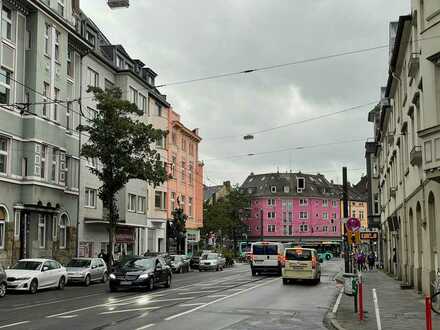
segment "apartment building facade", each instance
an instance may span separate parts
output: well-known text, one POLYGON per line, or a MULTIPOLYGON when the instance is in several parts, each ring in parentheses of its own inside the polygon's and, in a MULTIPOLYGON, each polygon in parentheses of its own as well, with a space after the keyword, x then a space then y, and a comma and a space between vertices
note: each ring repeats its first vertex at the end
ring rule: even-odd
POLYGON ((59 1, 42 1, 32 0, 14 1, 2 0, 0 4, 2 8, 1 17, 1 30, 0 109, 0 262, 7 265, 22 257, 54 257, 62 261, 75 254, 76 244, 76 226, 78 194, 79 135, 71 123, 78 120, 78 104, 75 100, 80 97, 80 63, 89 46, 75 33, 74 8, 71 0, 59 1), (59 103, 54 100, 64 100, 59 103))
MULTIPOLYGON (((85 81, 82 96, 84 117, 80 118, 86 123, 88 119, 92 118, 96 112, 96 103, 92 96, 87 93, 87 85, 106 89, 117 87, 122 90, 122 98, 136 104, 143 114, 139 119, 146 124, 151 124, 156 128, 167 130, 168 126, 169 105, 165 97, 153 87, 156 73, 145 65, 141 60, 131 58, 122 45, 112 45, 101 31, 85 14, 81 12, 80 19, 80 26, 78 30, 92 49, 88 55, 83 59, 82 72, 85 81)), ((151 186, 144 181, 133 179, 118 193, 118 206, 120 222, 116 229, 115 238, 115 257, 123 253, 129 254, 141 254, 147 251, 165 251, 165 233, 167 214, 167 182, 155 188, 151 186)), ((99 188, 101 184, 95 175, 90 172, 91 167, 101 166, 98 161, 89 159, 81 159, 81 177, 80 191, 81 195, 79 217, 79 256, 95 256, 103 249, 108 250, 108 222, 105 217, 106 211, 101 200, 97 196, 99 188)), ((163 161, 167 160, 166 141, 165 138, 154 146, 163 161)), ((82 143, 87 142, 87 133, 82 136, 82 143)))
POLYGON ((371 193, 378 196, 378 205, 369 210, 369 219, 377 216, 376 210, 380 215, 381 242, 385 270, 395 274, 403 282, 426 294, 430 294, 432 290, 431 284, 439 267, 440 225, 438 224, 440 199, 440 102, 439 94, 440 78, 440 45, 435 38, 440 32, 440 4, 436 0, 412 1, 412 15, 402 16, 392 26, 395 41, 391 45, 390 72, 381 102, 369 115, 369 120, 374 123, 375 141, 366 143, 367 164, 370 168, 371 193))
POLYGON ((176 209, 180 207, 187 216, 186 225, 186 251, 193 253, 197 248, 200 238, 200 229, 203 225, 203 164, 199 160, 198 153, 199 145, 201 139, 198 133, 198 129, 189 129, 183 125, 179 114, 170 108, 168 126, 168 161, 170 165, 170 174, 171 178, 168 182, 168 220, 173 218, 172 212, 176 209))
POLYGON ((341 245, 341 223, 339 189, 320 174, 316 175, 300 173, 270 173, 256 175, 252 173, 246 179, 241 188, 251 196, 250 217, 245 221, 249 228, 249 240, 255 240, 263 239, 272 241, 319 244, 331 242, 337 246, 341 245))

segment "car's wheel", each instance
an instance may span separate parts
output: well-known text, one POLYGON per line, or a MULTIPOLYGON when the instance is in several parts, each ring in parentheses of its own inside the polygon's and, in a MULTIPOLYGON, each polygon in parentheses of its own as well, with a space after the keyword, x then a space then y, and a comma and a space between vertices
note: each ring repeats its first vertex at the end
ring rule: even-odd
POLYGON ((66 277, 62 276, 59 281, 58 285, 58 289, 60 290, 64 290, 65 286, 65 278, 66 277))
POLYGON ((108 274, 106 271, 103 275, 103 276, 101 280, 102 283, 106 283, 108 280, 108 274))
POLYGON ((6 292, 7 288, 6 283, 0 283, 0 298, 4 297, 6 294, 6 292))
POLYGON ((33 279, 30 284, 29 288, 29 292, 32 294, 36 294, 38 290, 38 281, 35 279, 33 279))
POLYGON ((282 279, 283 285, 287 285, 288 283, 288 279, 284 278, 282 279))
POLYGON ((217 266, 216 269, 216 271, 219 271, 219 266, 217 266))
POLYGON ((325 257, 326 260, 330 260, 331 258, 331 257, 328 253, 325 257))
POLYGON ((149 291, 153 291, 154 289, 154 279, 152 278, 151 277, 148 283, 148 289, 149 291))
POLYGON ((89 274, 87 275, 86 276, 84 281, 84 285, 87 287, 89 286, 91 282, 91 278, 89 274))
POLYGON ((171 275, 168 275, 167 280, 165 284, 165 288, 170 288, 171 286, 171 275))

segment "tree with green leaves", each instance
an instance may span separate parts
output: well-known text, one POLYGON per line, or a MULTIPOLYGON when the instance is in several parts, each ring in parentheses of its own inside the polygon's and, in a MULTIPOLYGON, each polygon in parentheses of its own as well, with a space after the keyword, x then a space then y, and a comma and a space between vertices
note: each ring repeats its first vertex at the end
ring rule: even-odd
POLYGON ((245 193, 237 186, 234 186, 229 193, 229 194, 211 204, 205 204, 204 211, 204 226, 201 233, 207 238, 210 234, 214 233, 221 241, 228 240, 232 243, 232 248, 234 252, 237 250, 237 242, 242 239, 243 236, 248 234, 248 229, 244 222, 248 215, 250 201, 249 196, 245 193))
POLYGON ((98 192, 98 196, 102 201, 107 214, 110 251, 107 252, 113 257, 115 232, 119 221, 119 213, 117 205, 117 193, 132 179, 140 179, 156 187, 168 179, 164 163, 157 152, 152 146, 166 136, 167 132, 162 130, 153 128, 152 124, 145 124, 140 117, 144 114, 135 104, 123 99, 121 90, 116 88, 105 91, 97 87, 89 87, 88 92, 92 92, 97 103, 97 115, 93 118, 89 118, 85 124, 78 127, 79 131, 88 133, 89 137, 87 142, 81 147, 81 156, 91 159, 97 159, 102 166, 90 168, 91 172, 99 178, 102 184, 98 192))

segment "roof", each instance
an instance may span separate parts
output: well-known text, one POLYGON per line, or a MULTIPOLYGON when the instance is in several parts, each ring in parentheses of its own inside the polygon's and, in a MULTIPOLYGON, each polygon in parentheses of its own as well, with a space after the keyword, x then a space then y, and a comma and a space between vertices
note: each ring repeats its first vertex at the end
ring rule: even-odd
POLYGON ((220 185, 216 185, 218 186, 204 186, 204 201, 206 201, 209 199, 224 186, 220 185))
POLYGON ((298 196, 311 197, 334 198, 339 198, 339 190, 321 174, 291 173, 280 173, 270 173, 254 175, 253 173, 250 174, 242 185, 241 188, 256 197, 265 197, 269 195, 274 196, 298 196), (302 192, 298 192, 297 187, 297 182, 299 178, 303 178, 305 181, 305 187, 302 192), (271 192, 274 185, 276 188, 276 193, 271 192), (288 191, 283 188, 289 187, 288 191))

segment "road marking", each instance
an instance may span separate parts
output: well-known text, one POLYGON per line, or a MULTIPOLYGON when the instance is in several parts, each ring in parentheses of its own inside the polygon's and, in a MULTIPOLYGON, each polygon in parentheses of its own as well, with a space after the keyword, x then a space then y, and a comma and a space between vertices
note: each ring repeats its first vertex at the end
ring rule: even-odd
POLYGON ((197 306, 205 304, 205 303, 183 303, 185 304, 180 304, 179 307, 190 307, 197 306))
POLYGON ((232 288, 230 289, 226 290, 228 291, 241 291, 244 289, 242 288, 232 288))
POLYGON ((166 321, 172 320, 179 317, 193 312, 213 304, 224 300, 254 289, 271 283, 277 281, 279 281, 279 278, 276 278, 260 284, 259 284, 249 288, 245 289, 240 292, 237 292, 232 294, 212 301, 199 306, 184 312, 170 316, 170 317, 165 318, 166 321))
POLYGON ((61 316, 57 317, 57 318, 68 319, 77 317, 79 315, 65 315, 61 316))
POLYGON ((213 295, 209 295, 206 297, 212 298, 216 298, 228 296, 224 294, 215 294, 213 295))
POLYGON ((153 300, 149 303, 161 302, 174 301, 184 300, 188 300, 196 298, 197 297, 182 297, 180 298, 175 298, 163 299, 153 300))
POLYGON ((18 322, 14 323, 1 326, 0 325, 0 329, 16 326, 24 324, 30 323, 30 321, 20 321, 22 322, 18 322))
POLYGON ((119 313, 131 312, 136 311, 140 311, 151 310, 161 308, 159 307, 144 307, 142 308, 138 308, 130 309, 120 310, 108 311, 99 313, 99 315, 103 315, 119 313))
POLYGON ((135 329, 136 330, 142 330, 155 326, 155 324, 153 323, 149 324, 146 325, 135 329))
POLYGON ((188 292, 176 293, 179 295, 187 295, 201 293, 207 293, 219 291, 215 289, 212 290, 208 290, 192 291, 188 292))
POLYGON ((335 314, 337 312, 340 302, 341 301, 344 289, 342 287, 340 291, 340 292, 334 306, 333 307, 332 312, 335 314))
POLYGON ((105 293, 95 293, 97 294, 92 294, 88 295, 75 297, 63 299, 54 300, 46 302, 37 303, 28 305, 16 305, 10 310, 19 310, 37 307, 46 305, 55 304, 61 302, 76 300, 86 298, 93 296, 102 295, 107 294, 105 293))

